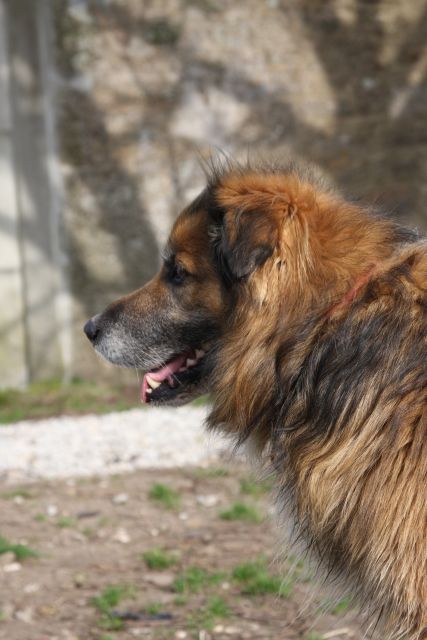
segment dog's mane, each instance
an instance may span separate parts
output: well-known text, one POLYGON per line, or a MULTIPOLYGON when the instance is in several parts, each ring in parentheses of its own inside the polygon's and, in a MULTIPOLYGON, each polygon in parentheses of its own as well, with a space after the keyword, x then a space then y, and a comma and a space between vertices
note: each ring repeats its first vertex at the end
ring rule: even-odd
MULTIPOLYGON (((338 298, 326 288, 323 294, 304 303, 292 302, 292 280, 281 268, 281 252, 290 248, 283 246, 248 278, 229 282, 235 295, 228 330, 217 348, 213 378, 213 408, 208 420, 210 427, 231 429, 238 443, 250 441, 270 453, 283 505, 288 500, 298 525, 295 534, 305 540, 307 548, 315 548, 328 572, 332 570, 352 583, 356 596, 391 621, 391 627, 417 638, 416 631, 427 623, 427 552, 415 547, 427 534, 425 500, 415 495, 427 479, 427 425, 425 407, 427 402, 426 335, 427 307, 427 246, 417 233, 400 226, 371 209, 345 202, 321 182, 321 191, 343 215, 330 221, 342 227, 356 223, 354 258, 345 256, 356 275, 371 264, 366 284, 350 304, 336 305, 347 292, 337 276, 338 298), (366 242, 356 239, 366 224, 366 242), (357 262, 357 241, 361 248, 360 267, 357 262)), ((228 161, 212 168, 205 197, 217 228, 224 213, 224 206, 217 197, 232 176, 233 185, 256 172, 256 176, 282 176, 286 190, 286 176, 297 176, 297 184, 309 184, 315 194, 320 183, 299 166, 237 165, 228 161)), ((314 247, 312 278, 322 268, 314 247)))

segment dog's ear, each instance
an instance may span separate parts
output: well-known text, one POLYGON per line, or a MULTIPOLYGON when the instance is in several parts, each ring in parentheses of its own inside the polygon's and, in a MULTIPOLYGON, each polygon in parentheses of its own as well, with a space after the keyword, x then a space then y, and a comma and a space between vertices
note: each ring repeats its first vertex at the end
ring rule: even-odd
POLYGON ((222 220, 221 233, 218 249, 221 253, 222 262, 227 266, 230 276, 234 279, 242 279, 250 275, 255 269, 263 264, 273 253, 277 238, 277 231, 273 222, 267 214, 254 211, 231 211, 226 212, 222 220))

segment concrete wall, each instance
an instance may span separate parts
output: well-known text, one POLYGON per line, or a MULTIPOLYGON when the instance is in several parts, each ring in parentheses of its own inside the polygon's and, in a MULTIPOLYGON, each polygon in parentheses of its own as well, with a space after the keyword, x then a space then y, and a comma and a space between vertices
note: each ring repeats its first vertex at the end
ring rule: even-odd
POLYGON ((4 3, 0 1, 0 168, 0 289, 1 293, 0 328, 0 358, 1 364, 0 385, 23 386, 28 378, 24 324, 24 299, 18 227, 19 225, 16 178, 14 171, 14 153, 12 139, 12 125, 10 87, 9 45, 4 3))
POLYGON ((176 212, 200 189, 204 181, 198 158, 219 148, 236 156, 292 156, 314 163, 349 194, 375 201, 404 221, 426 228, 427 172, 427 0, 161 0, 0 0, 0 90, 5 99, 0 101, 0 291, 7 302, 0 314, 2 336, 0 356, 5 363, 0 384, 59 374, 116 377, 126 374, 98 361, 81 332, 82 323, 112 299, 143 284, 157 269, 160 250, 176 212))
POLYGON ((61 211, 59 202, 61 183, 55 143, 54 114, 54 101, 50 86, 50 75, 52 67, 52 41, 49 3, 44 0, 32 3, 22 0, 0 0, 0 70, 1 98, 0 121, 0 180, 1 184, 0 221, 0 289, 2 302, 0 312, 1 336, 0 386, 21 386, 32 380, 64 375, 69 366, 63 308, 61 304, 65 294, 62 274, 59 223, 61 211))

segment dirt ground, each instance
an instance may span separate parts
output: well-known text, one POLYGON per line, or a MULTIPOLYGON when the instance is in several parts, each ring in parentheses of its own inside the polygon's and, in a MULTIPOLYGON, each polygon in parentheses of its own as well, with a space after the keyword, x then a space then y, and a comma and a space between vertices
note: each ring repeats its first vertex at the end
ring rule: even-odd
POLYGON ((302 563, 278 561, 280 533, 275 525, 267 483, 256 483, 246 467, 231 463, 220 467, 163 471, 145 471, 112 477, 38 483, 21 487, 0 486, 2 516, 0 528, 0 637, 9 640, 119 640, 130 638, 221 640, 235 638, 283 640, 362 639, 362 632, 356 614, 350 610, 345 599, 331 605, 315 588, 302 563), (25 558, 32 549, 40 555, 25 558))

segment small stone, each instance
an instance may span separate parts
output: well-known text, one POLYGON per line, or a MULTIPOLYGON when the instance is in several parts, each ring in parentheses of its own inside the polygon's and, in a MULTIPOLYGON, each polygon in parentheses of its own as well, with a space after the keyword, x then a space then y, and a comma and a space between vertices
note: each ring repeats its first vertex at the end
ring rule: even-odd
POLYGON ((24 497, 22 495, 18 495, 14 497, 13 502, 18 505, 22 505, 24 502, 24 497))
POLYGON ((150 531, 150 535, 153 537, 157 537, 159 534, 159 530, 156 528, 152 528, 150 531))
POLYGON ((144 575, 146 582, 147 582, 161 588, 167 588, 172 586, 175 580, 175 576, 171 573, 159 572, 150 572, 144 575))
POLYGON ((43 616, 44 617, 51 618, 56 615, 57 611, 58 610, 54 607, 49 605, 41 605, 38 610, 39 614, 43 616))
POLYGON ((36 583, 31 583, 27 585, 26 585, 23 590, 25 594, 32 594, 38 592, 40 589, 40 584, 36 583))
POLYGON ((201 537, 202 542, 206 544, 209 544, 211 541, 212 543, 213 538, 212 534, 208 533, 203 533, 203 535, 201 537))
POLYGON ((15 618, 20 621, 29 624, 31 624, 33 620, 33 610, 30 606, 28 608, 16 611, 15 614, 15 618))
POLYGON ((223 633, 224 629, 224 626, 219 624, 213 628, 213 632, 216 633, 223 633))
POLYGON ((129 498, 128 494, 124 493, 121 493, 116 495, 112 498, 112 502, 115 504, 120 505, 125 504, 128 502, 129 498))
POLYGON ((84 584, 86 580, 86 578, 85 574, 81 573, 78 573, 80 574, 76 574, 73 578, 73 581, 76 588, 81 588, 84 584))
POLYGON ((211 636, 205 630, 201 630, 199 631, 198 640, 210 640, 211 636))
POLYGON ((16 562, 13 562, 9 564, 3 566, 3 571, 9 573, 16 572, 21 570, 22 566, 20 563, 16 562))
POLYGON ((188 515, 186 512, 180 512, 178 518, 183 521, 187 521, 189 516, 188 515))
POLYGON ((218 504, 219 500, 218 496, 214 494, 208 494, 206 495, 198 495, 196 499, 198 504, 202 506, 210 508, 215 506, 218 504))
POLYGON ((58 513, 58 508, 57 506, 53 504, 49 504, 46 509, 46 512, 49 517, 55 517, 58 513))
POLYGON ((225 581, 221 583, 221 588, 224 590, 229 590, 231 585, 230 584, 229 582, 225 581))
POLYGON ((228 626, 224 628, 224 633, 228 635, 239 635, 240 633, 240 629, 236 627, 230 626, 228 626))
POLYGON ((187 632, 183 630, 177 630, 175 634, 175 638, 178 640, 185 640, 188 636, 187 632))
POLYGON ((119 542, 123 544, 126 544, 130 543, 131 539, 126 529, 122 528, 118 528, 113 537, 113 540, 119 542))

